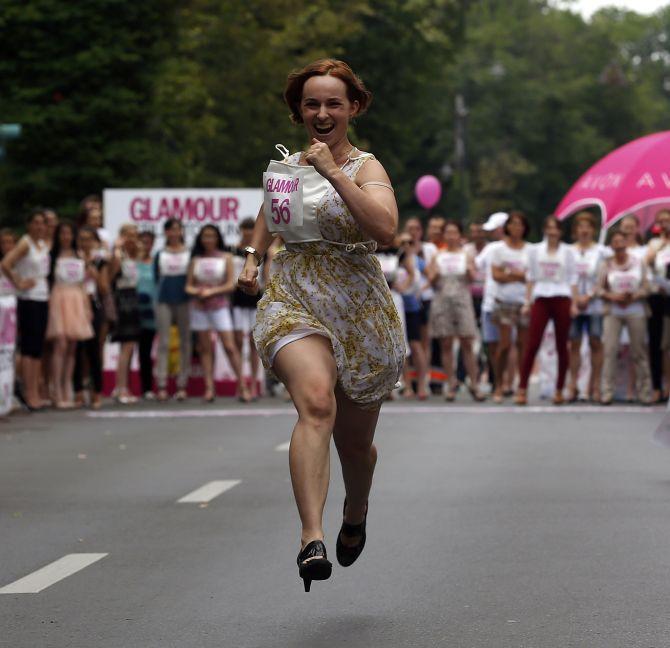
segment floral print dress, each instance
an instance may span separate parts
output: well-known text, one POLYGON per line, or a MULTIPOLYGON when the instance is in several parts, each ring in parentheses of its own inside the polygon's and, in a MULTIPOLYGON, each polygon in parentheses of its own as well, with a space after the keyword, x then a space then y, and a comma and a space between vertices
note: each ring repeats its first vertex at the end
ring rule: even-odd
MULTIPOLYGON (((321 334, 331 341, 337 368, 338 382, 346 396, 361 407, 374 408, 392 391, 402 371, 405 353, 405 345, 399 316, 377 258, 371 253, 373 246, 334 245, 326 241, 344 244, 364 243, 366 238, 341 197, 330 185, 317 208, 318 225, 325 241, 287 244, 274 258, 272 276, 258 307, 257 322, 253 332, 257 349, 265 367, 270 370, 275 354, 287 343, 312 334, 321 334)), ((342 169, 353 180, 370 155, 348 158, 342 169)), ((287 161, 294 164, 299 163, 301 152, 288 157, 287 161)))

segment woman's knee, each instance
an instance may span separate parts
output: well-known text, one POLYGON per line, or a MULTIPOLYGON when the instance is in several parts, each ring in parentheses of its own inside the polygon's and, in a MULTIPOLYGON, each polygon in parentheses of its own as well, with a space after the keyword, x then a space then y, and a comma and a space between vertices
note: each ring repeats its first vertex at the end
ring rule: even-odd
POLYGON ((333 422, 336 414, 336 401, 333 389, 328 384, 316 381, 311 384, 305 385, 305 389, 298 395, 293 395, 298 411, 300 417, 325 422, 333 422))
POLYGON ((370 457, 376 460, 377 455, 375 446, 371 441, 352 434, 336 434, 334 437, 335 444, 340 458, 344 460, 352 460, 370 457))

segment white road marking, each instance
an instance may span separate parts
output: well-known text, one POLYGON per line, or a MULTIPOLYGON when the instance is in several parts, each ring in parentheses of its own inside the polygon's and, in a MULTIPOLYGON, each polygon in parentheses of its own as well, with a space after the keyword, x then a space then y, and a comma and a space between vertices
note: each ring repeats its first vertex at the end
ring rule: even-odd
POLYGON ((283 443, 276 446, 275 450, 279 452, 289 451, 290 445, 290 441, 283 443))
POLYGON ((207 503, 223 493, 231 489, 242 482, 239 480, 217 480, 208 483, 192 492, 177 500, 177 503, 207 503))
POLYGON ((50 586, 81 570, 108 555, 108 553, 78 553, 76 554, 69 554, 14 582, 1 588, 0 594, 25 594, 38 593, 50 586))
MULTIPOLYGON (((555 406, 551 405, 525 406, 503 405, 499 406, 489 405, 398 405, 391 404, 382 407, 381 415, 415 415, 440 413, 449 414, 493 415, 530 413, 555 414, 605 414, 609 413, 626 414, 648 414, 664 410, 666 406, 656 406, 650 407, 630 405, 614 405, 606 407, 595 405, 571 405, 555 406)), ((238 409, 172 410, 152 410, 88 412, 87 416, 93 418, 117 419, 122 418, 133 419, 158 418, 187 418, 252 417, 297 416, 294 408, 277 408, 238 409)))

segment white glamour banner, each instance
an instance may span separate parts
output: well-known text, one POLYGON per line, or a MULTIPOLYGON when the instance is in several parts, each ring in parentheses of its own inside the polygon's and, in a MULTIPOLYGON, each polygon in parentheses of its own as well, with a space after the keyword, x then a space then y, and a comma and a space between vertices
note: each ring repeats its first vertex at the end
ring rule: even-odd
POLYGON ((105 228, 114 241, 122 224, 129 223, 137 225, 140 231, 152 230, 157 237, 154 249, 160 249, 163 244, 162 234, 165 221, 171 218, 176 218, 184 225, 187 246, 191 245, 201 227, 206 224, 212 224, 218 227, 227 244, 236 244, 239 238, 239 222, 249 217, 255 219, 263 200, 263 191, 259 189, 105 189, 103 193, 103 208, 105 228))

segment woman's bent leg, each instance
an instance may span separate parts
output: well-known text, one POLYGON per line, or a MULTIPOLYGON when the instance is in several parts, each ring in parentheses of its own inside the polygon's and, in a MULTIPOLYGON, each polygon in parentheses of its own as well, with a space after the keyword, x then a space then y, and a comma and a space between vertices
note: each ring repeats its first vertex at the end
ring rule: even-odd
POLYGON ((312 540, 323 539, 322 517, 329 484, 329 445, 337 410, 335 394, 337 371, 330 341, 321 335, 312 335, 286 345, 276 354, 273 369, 289 392, 298 412, 298 419, 292 435, 289 456, 291 477, 296 501, 302 525, 301 541, 303 546, 312 540))
MULTIPOLYGON (((377 457, 377 451, 373 441, 379 414, 379 408, 372 410, 363 409, 351 401, 338 386, 336 390, 337 410, 333 435, 341 464, 347 503, 344 519, 349 524, 358 525, 364 520, 377 457)), ((356 537, 342 536, 340 541, 349 546, 356 546, 361 538, 356 537)))

